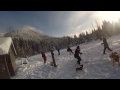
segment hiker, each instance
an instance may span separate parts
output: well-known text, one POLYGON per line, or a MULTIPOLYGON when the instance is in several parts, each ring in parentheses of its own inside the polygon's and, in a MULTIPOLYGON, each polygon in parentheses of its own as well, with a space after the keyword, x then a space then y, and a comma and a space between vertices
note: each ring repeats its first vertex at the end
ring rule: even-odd
POLYGON ((56 47, 57 52, 58 50, 58 55, 60 55, 60 48, 58 47, 56 47))
POLYGON ((54 56, 53 50, 51 50, 51 53, 53 61, 53 66, 56 67, 57 67, 54 56))
POLYGON ((106 37, 103 37, 103 43, 101 43, 101 45, 104 44, 104 48, 103 55, 105 54, 105 50, 108 49, 109 51, 113 51, 109 48, 109 46, 107 42, 106 37))
POLYGON ((75 53, 72 52, 72 50, 68 45, 67 52, 71 53, 70 54, 70 55, 75 53))
POLYGON ((42 54, 42 57, 44 61, 44 64, 46 64, 47 57, 43 51, 39 52, 42 54))
POLYGON ((82 58, 78 55, 83 53, 80 52, 80 47, 78 45, 75 51, 74 57, 78 59, 77 63, 80 64, 81 59, 82 58))

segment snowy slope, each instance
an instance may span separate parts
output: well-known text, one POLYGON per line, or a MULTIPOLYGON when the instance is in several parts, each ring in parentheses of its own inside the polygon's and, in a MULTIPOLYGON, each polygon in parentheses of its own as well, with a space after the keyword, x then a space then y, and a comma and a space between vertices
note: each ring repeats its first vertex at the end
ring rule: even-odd
MULTIPOLYGON (((75 68, 79 66, 76 62, 77 61, 74 57, 73 55, 69 55, 66 50, 66 49, 61 50, 61 55, 59 56, 57 55, 57 51, 55 51, 55 56, 56 62, 58 65, 58 67, 56 68, 49 65, 50 61, 52 61, 50 53, 47 53, 48 60, 47 61, 47 65, 45 65, 43 64, 43 60, 41 56, 42 55, 38 55, 27 58, 29 62, 27 65, 21 65, 21 60, 23 60, 23 58, 20 60, 17 59, 16 61, 18 68, 17 73, 16 71, 16 76, 12 77, 14 79, 120 79, 120 67, 117 66, 117 65, 113 67, 112 61, 110 60, 109 56, 111 52, 107 50, 106 51, 107 54, 105 55, 103 55, 103 45, 101 45, 102 41, 98 40, 99 41, 93 41, 89 43, 87 43, 80 45, 81 49, 81 50, 83 54, 81 55, 82 59, 81 63, 85 64, 84 65, 84 67, 83 71, 76 71, 75 68)), ((115 35, 117 36, 110 37, 108 40, 109 46, 114 50, 120 50, 120 35, 115 35)), ((72 48, 74 51, 76 47, 72 47, 72 48)))

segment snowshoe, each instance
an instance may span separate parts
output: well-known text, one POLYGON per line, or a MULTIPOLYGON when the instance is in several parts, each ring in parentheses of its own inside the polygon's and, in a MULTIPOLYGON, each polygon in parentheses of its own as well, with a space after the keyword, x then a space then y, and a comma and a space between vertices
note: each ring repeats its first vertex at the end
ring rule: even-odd
POLYGON ((76 71, 83 70, 83 65, 80 65, 80 67, 76 68, 76 71))

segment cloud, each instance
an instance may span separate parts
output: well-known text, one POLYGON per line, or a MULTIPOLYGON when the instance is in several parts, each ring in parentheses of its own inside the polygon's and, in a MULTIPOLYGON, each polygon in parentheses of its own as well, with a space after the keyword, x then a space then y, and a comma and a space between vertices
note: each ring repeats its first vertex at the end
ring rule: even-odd
MULTIPOLYGON (((42 34, 45 34, 45 32, 43 32, 43 30, 38 29, 35 27, 28 25, 26 25, 22 27, 22 30, 31 30, 39 32, 42 34)), ((21 28, 20 27, 20 29, 21 29, 21 28)))

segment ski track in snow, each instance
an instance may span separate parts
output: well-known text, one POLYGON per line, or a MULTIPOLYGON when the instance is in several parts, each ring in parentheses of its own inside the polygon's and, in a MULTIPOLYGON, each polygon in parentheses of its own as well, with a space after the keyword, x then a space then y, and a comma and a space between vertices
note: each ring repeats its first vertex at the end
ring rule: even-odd
MULTIPOLYGON (((56 62, 58 65, 58 67, 56 68, 52 66, 50 66, 50 62, 52 61, 51 54, 46 52, 48 60, 47 61, 47 65, 44 65, 43 60, 41 56, 42 55, 36 55, 28 58, 28 62, 30 62, 26 65, 21 65, 21 61, 24 58, 21 58, 21 60, 16 60, 17 65, 18 69, 16 73, 16 76, 12 77, 12 79, 120 79, 120 67, 119 67, 116 65, 113 67, 112 61, 110 60, 109 56, 111 52, 107 50, 105 55, 103 55, 103 45, 101 45, 102 41, 98 40, 96 41, 92 41, 89 43, 85 43, 80 45, 81 51, 83 53, 81 56, 82 60, 81 62, 84 66, 83 71, 76 71, 75 68, 79 67, 79 66, 76 61, 77 61, 74 57, 74 55, 69 55, 67 51, 67 49, 60 50, 61 54, 59 57, 57 51, 53 52, 55 53, 55 58, 56 62)), ((108 39, 107 40, 109 44, 110 48, 111 48, 114 50, 119 50, 120 48, 120 35, 116 35, 116 36, 111 37, 108 39)), ((75 50, 76 46, 71 49, 75 50)))

